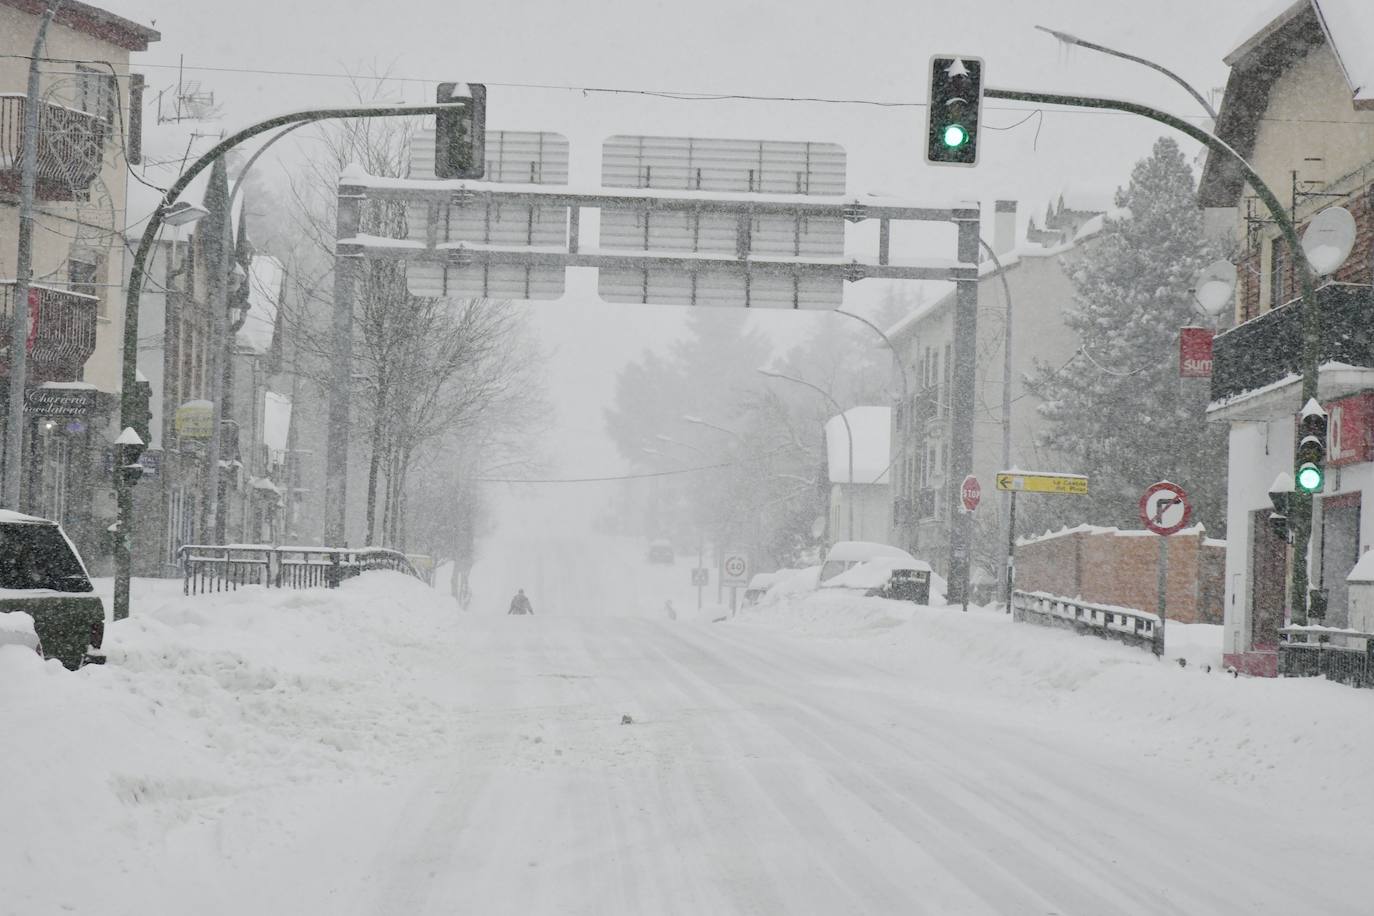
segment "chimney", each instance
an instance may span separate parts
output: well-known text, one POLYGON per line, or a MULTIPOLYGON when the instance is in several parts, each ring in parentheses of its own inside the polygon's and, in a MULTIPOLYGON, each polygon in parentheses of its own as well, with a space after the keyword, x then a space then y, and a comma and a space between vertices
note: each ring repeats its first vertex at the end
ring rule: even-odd
POLYGON ((995 209, 992 248, 999 257, 1008 254, 1016 247, 1016 220, 1017 202, 1013 200, 998 200, 995 204, 995 209))

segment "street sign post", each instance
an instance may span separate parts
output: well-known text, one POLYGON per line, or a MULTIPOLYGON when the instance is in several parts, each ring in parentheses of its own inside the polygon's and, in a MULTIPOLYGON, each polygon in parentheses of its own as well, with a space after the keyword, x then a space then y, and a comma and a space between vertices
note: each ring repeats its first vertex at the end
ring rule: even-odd
POLYGON ((981 499, 981 486, 976 477, 970 474, 964 478, 960 490, 962 504, 965 512, 973 512, 979 504, 981 499))
POLYGON ((1167 481, 1160 481, 1147 488, 1139 501, 1140 518, 1148 530, 1158 535, 1157 574, 1157 614, 1159 618, 1159 638, 1156 642, 1157 654, 1161 656, 1164 652, 1165 630, 1167 613, 1168 543, 1166 538, 1185 527, 1191 516, 1191 506, 1182 487, 1167 481))
POLYGON ((692 586, 700 588, 706 587, 709 583, 709 571, 705 568, 698 567, 691 570, 691 582, 692 586))
POLYGON ((996 490, 1010 492, 1008 531, 1007 566, 1005 573, 1005 612, 1010 613, 1014 583, 1015 519, 1017 494, 1021 492, 1080 495, 1088 493, 1088 477, 1083 475, 1049 472, 1028 472, 1008 469, 995 475, 996 490))
POLYGON ((747 587, 751 573, 748 552, 741 549, 734 549, 724 554, 721 563, 721 584, 731 588, 731 613, 736 612, 737 590, 742 587, 747 587))
POLYGON ((1056 473, 1009 471, 1003 471, 996 474, 996 489, 1001 491, 1076 494, 1086 494, 1088 490, 1088 477, 1083 475, 1056 473))

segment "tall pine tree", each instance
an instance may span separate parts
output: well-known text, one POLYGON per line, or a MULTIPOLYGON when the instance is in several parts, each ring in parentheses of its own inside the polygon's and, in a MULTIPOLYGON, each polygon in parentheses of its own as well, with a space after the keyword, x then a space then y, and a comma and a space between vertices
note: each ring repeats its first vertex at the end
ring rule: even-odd
POLYGON ((1155 143, 1151 156, 1136 163, 1128 186, 1116 193, 1118 213, 1107 216, 1103 230, 1072 268, 1074 302, 1064 313, 1065 324, 1078 336, 1082 350, 1066 368, 1040 366, 1031 387, 1045 400, 1039 409, 1048 422, 1040 440, 1071 460, 1077 470, 1091 475, 1090 497, 1076 504, 1085 522, 1139 528, 1136 504, 1145 486, 1165 478, 1185 487, 1195 510, 1194 518, 1216 534, 1224 533, 1226 457, 1224 425, 1205 421, 1209 389, 1204 381, 1178 377, 1178 329, 1199 323, 1191 290, 1196 273, 1218 256, 1219 247, 1205 239, 1192 171, 1176 143, 1164 137, 1155 143))

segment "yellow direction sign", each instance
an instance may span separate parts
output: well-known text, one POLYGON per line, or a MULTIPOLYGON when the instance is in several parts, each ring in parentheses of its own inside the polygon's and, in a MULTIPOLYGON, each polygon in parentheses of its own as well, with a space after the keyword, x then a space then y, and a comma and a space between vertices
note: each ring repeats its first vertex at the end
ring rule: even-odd
POLYGON ((1088 477, 1084 475, 1034 472, 1004 471, 996 474, 996 489, 1001 491, 1071 494, 1086 494, 1088 490, 1088 477))

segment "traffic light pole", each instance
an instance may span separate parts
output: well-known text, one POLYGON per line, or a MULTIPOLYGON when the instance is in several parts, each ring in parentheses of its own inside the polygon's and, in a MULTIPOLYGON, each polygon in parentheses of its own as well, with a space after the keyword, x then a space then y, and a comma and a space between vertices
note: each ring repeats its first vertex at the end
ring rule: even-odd
MULTIPOLYGON (((1291 216, 1268 186, 1244 158, 1220 138, 1178 117, 1139 103, 1107 98, 984 88, 985 97, 1069 107, 1114 110, 1145 117, 1173 128, 1225 156, 1237 165, 1278 226, 1287 244, 1301 288, 1303 344, 1301 404, 1317 397, 1321 334, 1321 318, 1316 304, 1314 275, 1303 250, 1291 216)), ((1313 517, 1313 497, 1299 494, 1295 500, 1296 510, 1292 519, 1293 541, 1293 569, 1288 598, 1293 624, 1307 624, 1308 590, 1308 553, 1313 517)))
MULTIPOLYGON (((308 110, 281 115, 244 128, 220 142, 189 166, 164 194, 158 206, 150 215, 132 261, 127 288, 124 318, 119 426, 123 431, 133 426, 138 411, 136 387, 139 306, 149 256, 163 223, 164 211, 176 201, 197 175, 230 149, 258 135, 279 127, 342 118, 399 117, 441 113, 460 106, 453 103, 411 106, 390 105, 308 110)), ((113 620, 125 619, 129 614, 129 587, 133 522, 132 482, 116 460, 113 477, 118 513, 116 525, 113 620)))

